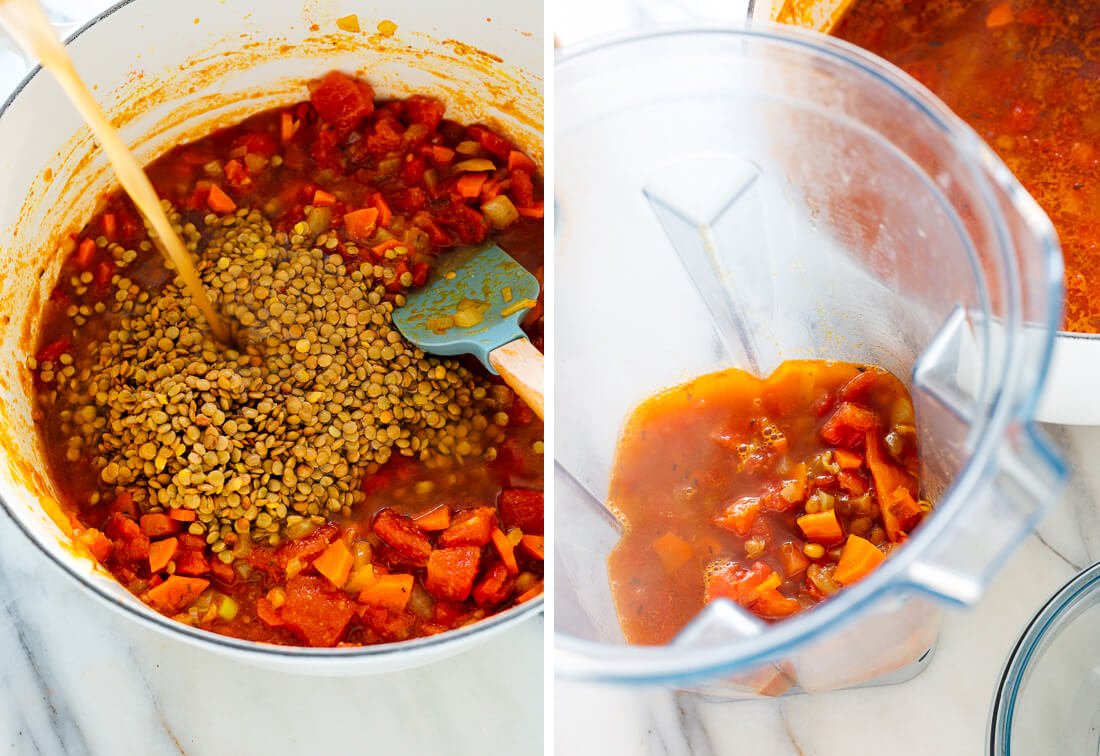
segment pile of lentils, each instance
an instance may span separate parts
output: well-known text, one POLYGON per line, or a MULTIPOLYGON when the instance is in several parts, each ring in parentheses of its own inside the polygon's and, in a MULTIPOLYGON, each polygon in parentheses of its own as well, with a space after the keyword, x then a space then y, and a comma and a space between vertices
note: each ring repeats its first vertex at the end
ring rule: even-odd
MULTIPOLYGON (((259 211, 242 208, 230 216, 207 215, 196 225, 165 206, 186 244, 198 257, 199 273, 216 307, 236 330, 234 346, 217 344, 179 279, 168 280, 159 291, 147 291, 125 275, 125 267, 139 257, 135 249, 114 251, 122 271, 111 280, 115 295, 93 311, 113 318, 110 332, 41 377, 55 384, 48 400, 65 407, 60 416, 69 461, 92 458, 106 487, 129 492, 145 512, 181 507, 198 513, 189 531, 203 536, 223 561, 232 560, 228 548, 245 536, 253 542, 277 543, 302 523, 351 512, 362 498, 361 479, 397 453, 444 464, 477 455, 491 459, 508 418, 502 410, 513 399, 505 387, 489 385, 453 360, 430 357, 403 340, 390 321, 396 299, 381 285, 387 272, 379 266, 358 265, 328 251, 336 247, 334 234, 313 236, 304 222, 288 233, 275 231, 259 211)), ((91 319, 86 307, 70 309, 78 327, 91 319)))

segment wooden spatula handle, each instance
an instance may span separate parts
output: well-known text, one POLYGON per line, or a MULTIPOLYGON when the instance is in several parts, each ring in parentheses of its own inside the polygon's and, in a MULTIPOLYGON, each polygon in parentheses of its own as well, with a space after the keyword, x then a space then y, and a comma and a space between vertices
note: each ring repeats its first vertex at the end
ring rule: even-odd
POLYGON ((494 369, 498 371, 505 381, 536 414, 540 419, 544 419, 544 356, 525 338, 521 338, 497 348, 489 354, 489 360, 494 369))

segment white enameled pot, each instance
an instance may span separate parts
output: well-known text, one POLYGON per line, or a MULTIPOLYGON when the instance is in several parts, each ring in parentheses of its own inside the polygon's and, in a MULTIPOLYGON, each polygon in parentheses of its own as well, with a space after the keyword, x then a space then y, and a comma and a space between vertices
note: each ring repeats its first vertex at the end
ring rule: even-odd
MULTIPOLYGON (((144 163, 178 144, 262 110, 306 99, 306 81, 334 69, 366 75, 382 98, 431 93, 447 102, 449 118, 494 124, 542 164, 543 66, 542 4, 494 0, 457 4, 439 0, 372 0, 277 0, 258 2, 128 0, 114 6, 73 34, 68 45, 81 74, 144 163), (361 32, 344 31, 335 22, 356 13, 361 32)), ((158 632, 245 660, 290 671, 331 675, 379 672, 420 665, 464 650, 541 611, 541 598, 461 629, 428 638, 364 648, 317 649, 277 647, 236 640, 186 626, 154 612, 129 593, 70 540, 68 519, 59 509, 33 424, 27 356, 33 352, 35 326, 63 259, 58 245, 65 234, 83 225, 114 180, 94 142, 55 82, 44 71, 33 70, 0 110, 0 384, 0 501, 39 550, 94 595, 158 632)))

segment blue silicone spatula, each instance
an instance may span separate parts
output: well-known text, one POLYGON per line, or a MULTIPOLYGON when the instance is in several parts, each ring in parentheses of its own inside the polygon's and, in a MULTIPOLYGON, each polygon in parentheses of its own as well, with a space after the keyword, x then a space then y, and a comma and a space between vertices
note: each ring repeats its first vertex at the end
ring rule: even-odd
POLYGON ((519 324, 530 308, 535 306, 540 288, 536 278, 496 244, 450 252, 439 259, 428 282, 422 287, 408 294, 405 305, 394 311, 393 322, 405 338, 427 353, 448 356, 471 354, 477 357, 491 373, 498 374, 541 419, 544 412, 544 386, 543 356, 525 336, 519 324))

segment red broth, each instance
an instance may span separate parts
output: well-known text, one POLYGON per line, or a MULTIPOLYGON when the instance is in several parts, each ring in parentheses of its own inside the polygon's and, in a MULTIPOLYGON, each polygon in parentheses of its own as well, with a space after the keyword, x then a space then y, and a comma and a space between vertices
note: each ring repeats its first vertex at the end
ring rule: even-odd
POLYGON ((1065 328, 1079 332, 1100 333, 1100 224, 1097 220, 1100 203, 1100 58, 1097 54, 1100 5, 1084 0, 856 0, 832 33, 886 58, 925 84, 976 130, 1002 158, 1055 223, 1065 257, 1067 297, 1065 328))
POLYGON ((918 463, 911 401, 906 389, 892 374, 871 366, 815 361, 787 361, 765 380, 736 369, 706 375, 646 400, 629 417, 616 452, 608 504, 624 524, 624 533, 607 560, 612 591, 623 632, 630 643, 667 644, 709 602, 723 596, 764 620, 777 621, 805 610, 865 576, 902 543, 930 508, 917 498, 918 463))

